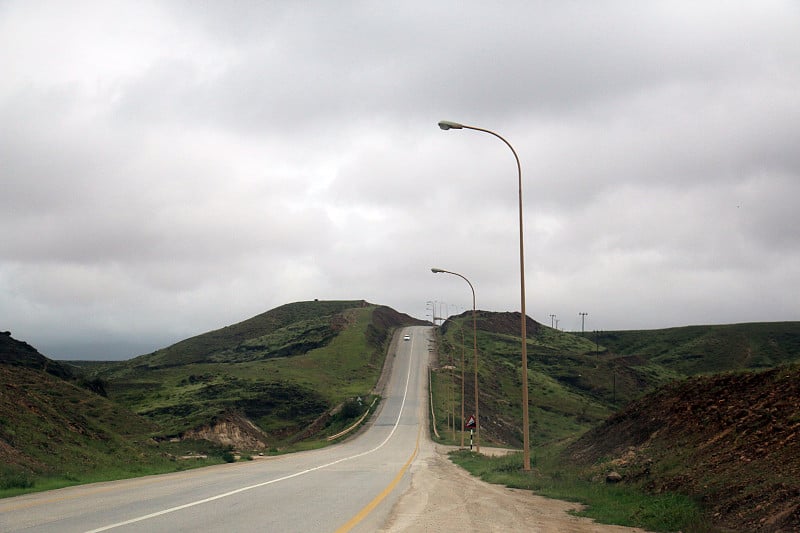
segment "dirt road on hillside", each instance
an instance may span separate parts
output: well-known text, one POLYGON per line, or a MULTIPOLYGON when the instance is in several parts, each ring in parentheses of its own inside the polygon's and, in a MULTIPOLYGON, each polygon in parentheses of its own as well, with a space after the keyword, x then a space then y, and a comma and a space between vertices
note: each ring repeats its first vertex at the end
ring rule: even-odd
POLYGON ((502 486, 485 483, 452 463, 446 456, 446 449, 426 439, 420 446, 420 456, 412 468, 411 486, 394 507, 385 528, 380 530, 385 533, 433 531, 440 532, 502 532, 625 533, 644 532, 640 529, 617 526, 600 525, 588 519, 568 515, 567 511, 578 508, 578 504, 545 498, 527 491, 511 489, 502 486))

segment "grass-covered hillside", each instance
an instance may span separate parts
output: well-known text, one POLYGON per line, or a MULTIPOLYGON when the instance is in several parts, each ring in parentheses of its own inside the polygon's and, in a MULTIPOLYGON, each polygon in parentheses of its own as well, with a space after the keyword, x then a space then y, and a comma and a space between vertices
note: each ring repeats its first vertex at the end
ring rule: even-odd
MULTIPOLYGON (((575 435, 596 425, 631 401, 660 386, 698 374, 745 370, 761 370, 800 359, 800 322, 762 323, 715 326, 696 326, 647 331, 614 331, 580 334, 560 331, 540 324, 529 318, 527 323, 531 438, 534 443, 543 444, 575 435)), ((497 313, 478 311, 477 316, 479 368, 480 410, 483 439, 516 446, 521 444, 521 350, 519 313, 497 313)), ((448 319, 439 329, 440 341, 439 366, 455 366, 456 396, 460 402, 460 370, 461 350, 465 351, 467 376, 465 401, 467 416, 473 411, 472 315, 470 311, 448 319)), ((452 411, 452 402, 445 405, 453 395, 444 388, 437 395, 440 433, 449 419, 445 411, 452 411)), ((453 380, 447 370, 434 373, 436 382, 451 389, 453 380)), ((460 424, 460 406, 456 414, 456 426, 460 424)))
MULTIPOLYGON (((27 343, 15 339, 8 333, 0 336, 0 497, 31 490, 38 490, 89 481, 127 477, 157 472, 174 471, 191 465, 179 463, 176 458, 186 446, 165 442, 159 443, 151 438, 158 428, 155 424, 106 398, 97 381, 84 378, 68 365, 48 359, 27 343)), ((191 443, 191 448, 205 452, 206 459, 193 461, 191 466, 221 462, 224 449, 203 443, 191 443)))
MULTIPOLYGON (((685 375, 692 375, 746 369, 765 369, 797 360, 800 353, 800 322, 773 322, 769 323, 750 323, 726 325, 692 326, 655 330, 613 331, 597 333, 597 341, 608 353, 616 355, 636 355, 663 366, 671 368, 685 375)), ((586 334, 594 339, 596 334, 586 334)))
MULTIPOLYGON (((638 526, 655 531, 796 531, 800 526, 800 389, 800 322, 698 326, 647 331, 600 332, 583 335, 558 331, 528 320, 528 340, 532 475, 521 471, 521 454, 498 460, 460 453, 455 460, 489 480, 589 504, 586 514, 607 523, 638 526), (605 481, 613 471, 615 484, 605 481)), ((520 314, 478 313, 479 382, 482 444, 521 446, 520 314)), ((466 354, 466 415, 473 412, 472 320, 470 312, 449 319, 439 330, 439 368, 433 375, 438 431, 445 441, 453 437, 447 425, 455 411, 456 426, 460 428, 461 352, 466 354)))
MULTIPOLYGON (((680 377, 679 373, 668 367, 655 364, 638 355, 610 355, 603 346, 598 347, 593 339, 559 331, 540 324, 529 318, 527 324, 531 439, 538 444, 558 440, 581 432, 597 424, 627 402, 653 387, 680 377)), ((477 315, 481 430, 484 441, 520 447, 522 440, 520 314, 516 313, 497 313, 478 311, 477 315)), ((439 360, 441 366, 454 363, 458 384, 457 398, 460 402, 460 362, 462 346, 465 350, 467 375, 466 416, 474 412, 472 324, 471 311, 449 319, 440 329, 441 338, 439 360)), ((436 382, 446 384, 450 378, 442 371, 435 373, 436 382)), ((448 394, 443 390, 437 397, 445 420, 443 399, 448 394)))
POLYGON ((314 301, 287 304, 235 324, 195 336, 158 351, 127 361, 121 368, 154 369, 198 363, 220 362, 236 363, 301 354, 325 345, 341 331, 346 323, 336 318, 349 309, 374 307, 362 301, 314 301))
POLYGON ((333 412, 347 401, 370 396, 380 374, 391 333, 397 327, 420 322, 389 308, 360 301, 312 301, 287 304, 237 324, 196 336, 164 349, 123 362, 96 367, 96 373, 104 382, 110 398, 157 424, 165 437, 179 438, 198 434, 225 442, 235 442, 234 432, 247 433, 246 445, 254 449, 281 448, 300 440, 320 436, 338 429, 333 412))

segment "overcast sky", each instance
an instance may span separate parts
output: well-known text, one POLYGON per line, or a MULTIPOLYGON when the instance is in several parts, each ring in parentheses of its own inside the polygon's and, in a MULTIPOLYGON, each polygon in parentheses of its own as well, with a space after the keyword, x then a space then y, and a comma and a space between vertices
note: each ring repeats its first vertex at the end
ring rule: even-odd
POLYGON ((470 130, 440 131, 436 122, 445 119, 496 131, 515 147, 522 165, 528 315, 550 326, 554 314, 561 330, 581 330, 580 312, 587 312, 585 330, 644 329, 699 324, 800 320, 800 4, 794 1, 520 2, 38 1, 0 1, 0 328, 55 358, 129 358, 250 317, 289 302, 314 299, 366 299, 424 319, 427 301, 445 302, 443 314, 471 309, 471 292, 463 279, 429 272, 433 266, 462 273, 474 284, 480 310, 520 310, 517 171, 512 152, 497 137, 470 130))

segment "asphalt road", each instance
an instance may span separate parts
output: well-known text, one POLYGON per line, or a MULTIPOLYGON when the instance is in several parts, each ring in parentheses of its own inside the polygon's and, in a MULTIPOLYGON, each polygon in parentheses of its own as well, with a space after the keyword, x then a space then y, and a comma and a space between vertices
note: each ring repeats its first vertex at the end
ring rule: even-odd
POLYGON ((279 531, 283 532, 374 531, 381 527, 399 496, 409 485, 408 468, 417 455, 425 424, 427 400, 428 327, 410 327, 400 331, 396 352, 387 355, 394 358, 393 368, 379 412, 368 430, 344 443, 319 450, 156 476, 80 486, 0 500, 0 531, 73 532, 152 532, 199 531, 250 532, 279 531), (402 341, 402 334, 411 334, 410 341, 402 341))

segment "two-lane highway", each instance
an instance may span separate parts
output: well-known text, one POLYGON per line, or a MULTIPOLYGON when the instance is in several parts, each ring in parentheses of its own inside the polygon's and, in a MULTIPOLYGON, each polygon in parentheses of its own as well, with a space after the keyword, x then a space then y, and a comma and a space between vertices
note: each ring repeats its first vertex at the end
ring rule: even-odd
POLYGON ((396 499, 408 486, 408 469, 415 457, 425 430, 427 399, 428 327, 408 327, 398 332, 399 340, 387 357, 393 358, 393 368, 380 410, 368 430, 345 443, 318 450, 246 462, 136 479, 88 485, 0 500, 0 531, 85 532, 248 531, 374 531, 380 527, 396 499), (411 335, 408 341, 401 340, 404 334, 411 335))

